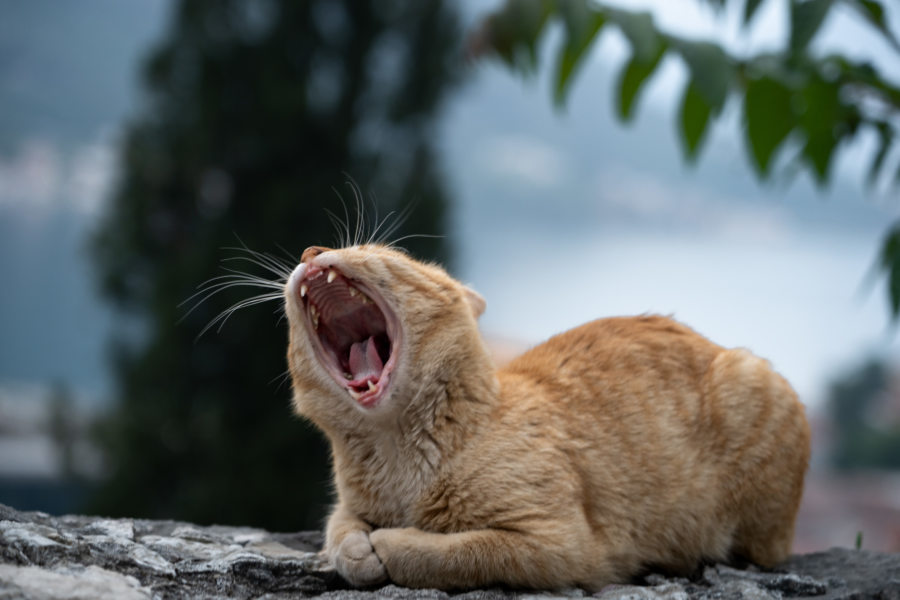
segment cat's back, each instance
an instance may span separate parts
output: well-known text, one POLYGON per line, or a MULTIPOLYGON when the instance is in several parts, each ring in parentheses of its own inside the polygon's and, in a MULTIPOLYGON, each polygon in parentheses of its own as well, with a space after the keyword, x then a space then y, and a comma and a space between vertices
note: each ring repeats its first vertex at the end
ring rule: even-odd
POLYGON ((557 335, 526 352, 509 363, 502 372, 524 375, 532 382, 556 389, 565 389, 569 398, 574 390, 585 389, 603 395, 649 392, 661 386, 696 388, 717 355, 724 349, 671 318, 655 315, 618 317, 595 320, 557 335))
POLYGON ((809 454, 809 430, 801 403, 788 383, 766 361, 745 350, 723 348, 676 321, 662 316, 599 319, 563 333, 524 353, 500 371, 504 415, 521 430, 533 429, 572 459, 586 497, 587 514, 610 532, 616 531, 647 551, 644 560, 688 567, 701 557, 721 560, 733 553, 770 566, 787 556, 809 454), (618 524, 633 524, 633 515, 641 515, 642 527, 617 530, 618 524))

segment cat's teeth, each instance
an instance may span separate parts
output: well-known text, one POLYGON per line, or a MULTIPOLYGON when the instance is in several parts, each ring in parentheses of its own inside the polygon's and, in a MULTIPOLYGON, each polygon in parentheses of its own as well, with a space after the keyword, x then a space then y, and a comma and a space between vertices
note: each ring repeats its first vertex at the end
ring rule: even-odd
POLYGON ((300 293, 302 299, 306 296, 308 290, 308 286, 306 284, 302 284, 300 288, 300 293))
POLYGON ((356 297, 359 293, 355 288, 351 287, 349 287, 349 293, 351 297, 356 297))
POLYGON ((358 400, 362 395, 361 393, 357 392, 351 388, 347 388, 347 390, 350 395, 354 400, 358 400))
POLYGON ((367 383, 368 385, 369 391, 373 391, 376 390, 376 386, 373 384, 371 380, 370 379, 367 383))
POLYGON ((338 274, 334 271, 332 270, 328 272, 327 279, 327 283, 329 283, 333 282, 337 275, 338 274))
POLYGON ((353 378, 352 374, 350 373, 344 373, 344 378, 348 380, 352 380, 353 378))
POLYGON ((314 325, 314 329, 318 329, 319 317, 318 313, 314 304, 310 304, 310 315, 314 325))

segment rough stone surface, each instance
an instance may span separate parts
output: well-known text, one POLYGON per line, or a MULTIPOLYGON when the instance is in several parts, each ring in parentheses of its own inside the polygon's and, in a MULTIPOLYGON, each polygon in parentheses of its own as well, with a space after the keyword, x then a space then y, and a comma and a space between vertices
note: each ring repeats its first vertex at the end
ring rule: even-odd
MULTIPOLYGON (((70 516, 56 517, 41 513, 25 513, 0 504, 0 600, 186 599, 250 598, 268 600, 311 597, 359 600, 400 600, 423 598, 430 600, 530 600, 584 598, 592 594, 579 589, 533 592, 493 589, 451 593, 435 590, 412 590, 390 585, 370 590, 352 590, 317 554, 322 536, 316 532, 282 534, 249 528, 215 526, 207 527, 175 522, 70 516)), ((636 585, 610 585, 592 596, 606 600, 765 600, 789 598, 900 600, 900 555, 840 549, 792 557, 777 573, 718 565, 707 566, 690 579, 651 574, 636 585)))

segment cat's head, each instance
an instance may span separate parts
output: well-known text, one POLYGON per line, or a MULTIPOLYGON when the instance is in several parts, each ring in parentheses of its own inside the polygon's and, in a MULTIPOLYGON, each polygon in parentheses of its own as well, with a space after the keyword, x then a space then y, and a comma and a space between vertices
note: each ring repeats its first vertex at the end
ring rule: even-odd
POLYGON ((484 347, 477 329, 477 318, 483 311, 486 303, 478 294, 449 276, 441 267, 416 261, 401 251, 380 245, 363 245, 337 249, 309 247, 285 286, 286 311, 290 326, 289 363, 298 411, 316 420, 340 418, 350 406, 356 414, 370 415, 391 414, 405 409, 431 388, 459 376, 468 361, 483 361, 484 347))

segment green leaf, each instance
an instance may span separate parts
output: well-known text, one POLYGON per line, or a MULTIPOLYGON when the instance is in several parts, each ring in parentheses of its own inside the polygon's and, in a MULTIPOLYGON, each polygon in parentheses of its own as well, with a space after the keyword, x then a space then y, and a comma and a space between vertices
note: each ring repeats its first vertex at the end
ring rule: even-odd
POLYGON ((889 151, 893 141, 893 131, 888 123, 882 121, 875 125, 879 135, 879 147, 870 167, 867 177, 867 185, 871 187, 874 186, 881 171, 886 157, 889 151))
POLYGON ((572 0, 560 4, 560 9, 565 25, 565 42, 559 52, 555 80, 554 101, 557 106, 563 106, 573 79, 573 75, 596 38, 606 21, 602 14, 594 12, 587 6, 586 0, 572 0))
POLYGON ((828 183, 829 173, 834 151, 840 139, 833 135, 823 135, 808 138, 802 150, 802 157, 812 168, 816 181, 819 186, 824 186, 828 183))
POLYGON ((881 3, 875 0, 844 0, 844 2, 854 8, 879 31, 896 50, 900 50, 900 44, 894 34, 889 29, 885 15, 884 8, 881 3))
POLYGON ((744 119, 746 135, 754 165, 760 175, 764 178, 768 176, 773 155, 794 128, 796 124, 792 103, 792 91, 776 79, 768 77, 748 81, 744 102, 744 119))
POLYGON ((835 0, 791 0, 791 8, 790 13, 791 19, 790 42, 790 49, 795 53, 804 52, 809 43, 819 30, 835 0))
POLYGON ((660 35, 653 22, 652 15, 648 12, 638 13, 616 9, 606 8, 606 15, 610 22, 616 24, 628 39, 632 47, 633 56, 640 62, 649 63, 658 57, 660 47, 663 43, 660 35))
POLYGON ((895 223, 882 244, 881 257, 881 263, 882 269, 886 272, 888 279, 888 290, 890 307, 893 320, 897 320, 900 315, 900 224, 895 223))
POLYGON ((627 122, 633 117, 634 106, 645 81, 655 70, 665 52, 665 47, 660 46, 658 50, 656 56, 648 62, 643 61, 635 54, 621 72, 618 88, 618 95, 617 112, 620 119, 627 122))
POLYGON ((799 115, 799 128, 807 138, 802 151, 802 158, 812 169, 817 181, 821 186, 827 183, 831 162, 835 148, 841 140, 854 134, 858 123, 854 124, 854 120, 859 113, 856 109, 842 103, 840 96, 840 85, 836 82, 828 82, 821 78, 817 77, 805 84, 800 91, 803 109, 799 115))
POLYGON ((762 0, 746 0, 744 11, 743 21, 743 25, 746 27, 750 23, 754 16, 757 10, 762 2, 762 0))
POLYGON ((548 0, 508 0, 502 9, 489 17, 485 22, 490 48, 513 70, 528 75, 537 68, 537 46, 553 6, 548 0))
POLYGON ((721 47, 715 44, 703 42, 687 42, 680 40, 672 40, 672 47, 679 52, 691 71, 692 84, 703 97, 714 112, 718 113, 722 108, 726 100, 731 87, 735 80, 735 68, 730 58, 721 47))
POLYGON ((712 111, 703 94, 698 91, 693 82, 689 82, 685 89, 679 114, 679 121, 682 144, 684 153, 689 162, 695 162, 703 142, 712 111))

